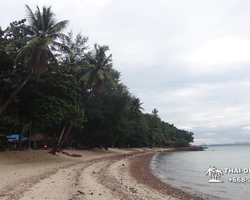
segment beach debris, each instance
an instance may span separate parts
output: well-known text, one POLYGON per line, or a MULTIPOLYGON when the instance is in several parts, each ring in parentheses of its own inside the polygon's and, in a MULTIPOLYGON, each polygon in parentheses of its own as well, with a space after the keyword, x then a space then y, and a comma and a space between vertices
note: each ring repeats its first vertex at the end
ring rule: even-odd
POLYGON ((133 193, 137 193, 138 190, 133 187, 134 188, 129 188, 129 190, 133 193))
POLYGON ((79 190, 77 190, 80 194, 84 194, 85 193, 79 190))

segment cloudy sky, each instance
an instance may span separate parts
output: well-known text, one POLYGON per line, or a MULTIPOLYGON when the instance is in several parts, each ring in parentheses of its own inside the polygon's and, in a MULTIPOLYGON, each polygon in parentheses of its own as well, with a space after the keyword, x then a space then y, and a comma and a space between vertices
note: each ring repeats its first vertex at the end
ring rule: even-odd
POLYGON ((122 73, 122 82, 127 85, 131 92, 141 99, 146 112, 150 113, 155 107, 159 112, 161 119, 183 129, 194 132, 195 140, 194 144, 228 143, 250 141, 250 0, 244 0, 121 0, 45 0, 41 1, 29 0, 9 0, 1 4, 0 13, 1 24, 2 28, 6 28, 10 22, 21 19, 26 17, 25 4, 29 5, 34 12, 37 4, 40 8, 44 5, 51 6, 58 21, 66 19, 70 21, 69 29, 76 33, 81 32, 90 38, 88 44, 91 48, 94 43, 109 46, 113 55, 114 68, 122 73))

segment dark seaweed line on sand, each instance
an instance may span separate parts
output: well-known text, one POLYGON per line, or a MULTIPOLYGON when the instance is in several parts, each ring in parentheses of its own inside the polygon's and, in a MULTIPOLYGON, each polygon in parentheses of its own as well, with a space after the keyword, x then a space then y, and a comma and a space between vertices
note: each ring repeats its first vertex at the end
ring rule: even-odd
POLYGON ((203 196, 195 194, 191 194, 178 188, 176 188, 168 184, 163 182, 157 177, 153 174, 150 168, 150 164, 152 157, 157 153, 145 153, 145 154, 132 157, 131 156, 130 173, 139 183, 144 184, 157 191, 165 195, 169 195, 179 199, 187 200, 189 199, 195 200, 220 199, 216 197, 214 197, 203 196))

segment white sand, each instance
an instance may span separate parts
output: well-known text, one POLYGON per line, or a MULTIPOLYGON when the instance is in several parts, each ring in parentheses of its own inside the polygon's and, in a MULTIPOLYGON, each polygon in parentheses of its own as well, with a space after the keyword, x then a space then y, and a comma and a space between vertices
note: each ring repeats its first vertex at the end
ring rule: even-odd
POLYGON ((85 199, 99 200, 116 199, 175 199, 172 197, 163 195, 145 185, 139 184, 136 181, 129 173, 129 159, 125 157, 119 158, 113 155, 126 154, 142 150, 128 149, 123 150, 115 149, 104 150, 96 149, 91 150, 85 150, 79 151, 65 150, 66 152, 80 154, 84 157, 73 157, 61 154, 54 156, 45 151, 40 150, 24 151, 14 151, 0 152, 0 199, 17 199, 26 200, 33 199, 37 200, 48 199, 54 200, 85 199), (105 159, 108 155, 109 159, 105 159))

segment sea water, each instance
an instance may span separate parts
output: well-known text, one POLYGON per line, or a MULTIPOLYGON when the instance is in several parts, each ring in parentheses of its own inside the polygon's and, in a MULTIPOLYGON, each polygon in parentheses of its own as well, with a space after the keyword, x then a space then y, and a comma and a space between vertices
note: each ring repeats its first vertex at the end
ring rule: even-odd
POLYGON ((234 146, 210 146, 204 151, 169 152, 156 154, 151 161, 151 168, 154 174, 163 181, 173 186, 194 194, 204 194, 210 196, 210 199, 214 199, 213 196, 222 199, 241 200, 250 199, 250 145, 240 145, 234 146), (209 169, 213 169, 213 173, 209 173, 209 169), (215 169, 219 170, 220 174, 216 173, 215 169))

